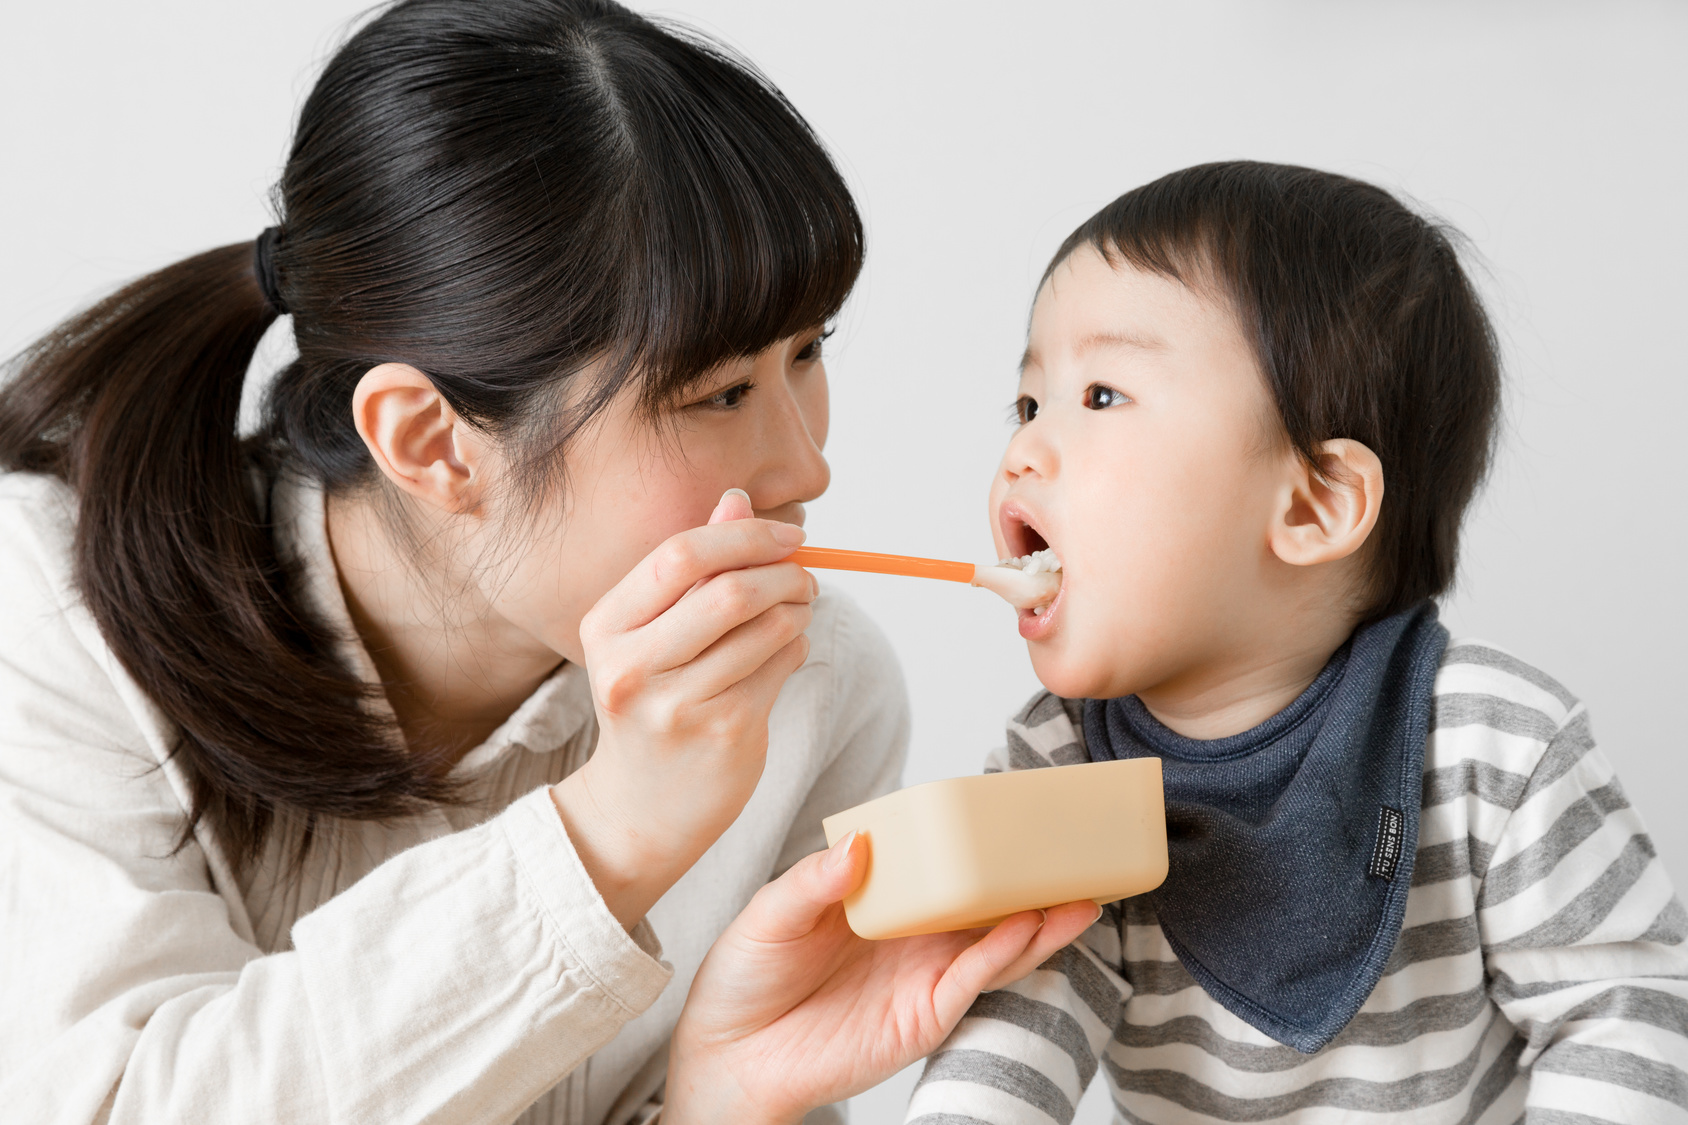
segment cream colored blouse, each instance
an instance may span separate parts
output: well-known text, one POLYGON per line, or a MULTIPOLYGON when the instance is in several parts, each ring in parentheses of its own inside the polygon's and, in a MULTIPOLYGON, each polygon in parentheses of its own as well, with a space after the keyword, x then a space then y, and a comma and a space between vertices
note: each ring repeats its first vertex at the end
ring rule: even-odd
MULTIPOLYGON (((617 1125, 643 1117, 662 1082, 666 1043, 702 955, 762 883, 823 843, 820 818, 897 786, 907 742, 908 707, 899 669, 884 637, 849 600, 826 592, 817 602, 809 661, 789 680, 772 713, 767 769, 741 817, 630 935, 614 920, 582 868, 545 790, 589 757, 597 734, 584 671, 566 664, 455 769, 474 795, 471 804, 388 823, 332 823, 299 877, 285 877, 278 852, 239 879, 206 832, 175 853, 188 783, 169 758, 170 728, 119 665, 72 589, 70 555, 76 501, 66 486, 40 476, 0 475, 0 1119, 10 1122, 395 1122, 617 1125)), ((376 672, 355 639, 328 551, 322 496, 314 487, 280 480, 270 491, 281 542, 302 562, 313 607, 347 636, 345 655, 371 681, 376 672)))

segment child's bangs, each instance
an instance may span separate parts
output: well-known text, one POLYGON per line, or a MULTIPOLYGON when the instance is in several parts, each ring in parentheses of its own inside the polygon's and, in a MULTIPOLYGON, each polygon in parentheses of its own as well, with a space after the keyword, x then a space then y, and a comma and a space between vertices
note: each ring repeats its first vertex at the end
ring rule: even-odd
POLYGON ((1116 268, 1122 261, 1139 269, 1162 275, 1194 288, 1204 288, 1238 298, 1231 273, 1236 247, 1228 216, 1213 206, 1211 200, 1195 192, 1171 192, 1161 180, 1126 193, 1085 222, 1067 238, 1044 272, 1043 282, 1078 248, 1089 245, 1116 268))

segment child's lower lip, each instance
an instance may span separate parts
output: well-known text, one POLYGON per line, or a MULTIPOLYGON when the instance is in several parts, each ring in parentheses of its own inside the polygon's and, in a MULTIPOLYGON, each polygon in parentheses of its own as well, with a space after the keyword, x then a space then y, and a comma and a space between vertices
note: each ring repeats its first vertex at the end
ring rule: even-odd
POLYGON ((1047 638, 1054 628, 1054 620, 1063 602, 1066 590, 1066 583, 1064 581, 1054 600, 1035 615, 1031 609, 1019 611, 1018 630, 1023 639, 1033 641, 1047 638))

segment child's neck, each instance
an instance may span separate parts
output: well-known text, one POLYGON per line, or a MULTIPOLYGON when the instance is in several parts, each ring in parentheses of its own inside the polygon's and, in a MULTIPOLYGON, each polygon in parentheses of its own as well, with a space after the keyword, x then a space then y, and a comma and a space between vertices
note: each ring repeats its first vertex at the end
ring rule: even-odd
POLYGON ((1175 732, 1189 738, 1208 740, 1228 737, 1251 729, 1285 708, 1311 685, 1336 651, 1352 634, 1355 622, 1346 616, 1332 616, 1327 620, 1300 620, 1292 627, 1270 630, 1252 642, 1229 647, 1221 655, 1135 694, 1156 719, 1175 732))

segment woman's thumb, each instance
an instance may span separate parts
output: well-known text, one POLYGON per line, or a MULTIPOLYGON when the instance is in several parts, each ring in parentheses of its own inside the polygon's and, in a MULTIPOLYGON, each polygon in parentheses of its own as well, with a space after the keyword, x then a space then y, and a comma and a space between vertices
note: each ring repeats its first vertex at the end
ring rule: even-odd
POLYGON ((709 518, 708 523, 713 524, 751 518, 755 513, 748 495, 743 489, 731 488, 724 493, 709 518))
POLYGON ((757 893, 745 914, 760 939, 771 941, 789 940, 807 934, 825 911, 855 889, 865 871, 867 841, 853 830, 825 852, 809 855, 757 893))
POLYGON ((820 863, 822 880, 832 885, 827 889, 835 894, 827 902, 839 901, 855 888, 862 874, 857 861, 864 854, 857 845, 866 841, 857 830, 852 830, 822 854, 820 863))

